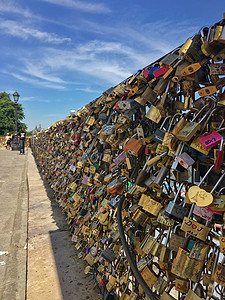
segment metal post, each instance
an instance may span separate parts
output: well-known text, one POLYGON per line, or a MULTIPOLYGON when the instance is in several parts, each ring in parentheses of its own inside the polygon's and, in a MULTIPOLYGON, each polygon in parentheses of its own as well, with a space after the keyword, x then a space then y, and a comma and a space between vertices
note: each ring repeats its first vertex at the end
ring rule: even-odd
POLYGON ((18 119, 17 114, 17 105, 19 104, 15 103, 15 134, 17 137, 18 131, 18 122, 17 117, 18 119))
POLYGON ((13 94, 15 105, 15 132, 14 139, 12 143, 12 150, 19 150, 20 146, 19 148, 18 137, 18 116, 17 112, 18 102, 20 96, 17 91, 13 94))

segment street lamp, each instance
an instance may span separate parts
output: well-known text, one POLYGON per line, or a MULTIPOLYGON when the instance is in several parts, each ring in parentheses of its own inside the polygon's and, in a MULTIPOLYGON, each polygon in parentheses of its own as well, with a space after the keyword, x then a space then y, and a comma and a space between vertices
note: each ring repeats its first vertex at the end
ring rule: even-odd
POLYGON ((15 132, 12 148, 12 150, 19 150, 18 135, 18 122, 17 111, 17 107, 20 95, 19 95, 17 91, 15 91, 13 95, 14 100, 15 104, 15 132))

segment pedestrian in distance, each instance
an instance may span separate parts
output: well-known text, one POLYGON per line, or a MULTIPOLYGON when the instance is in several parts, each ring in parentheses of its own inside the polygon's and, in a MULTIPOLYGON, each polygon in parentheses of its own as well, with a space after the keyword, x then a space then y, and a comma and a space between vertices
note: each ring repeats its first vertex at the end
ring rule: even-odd
POLYGON ((20 155, 25 155, 25 145, 26 133, 24 129, 25 128, 22 128, 18 135, 19 140, 20 144, 20 155))
POLYGON ((9 150, 10 150, 11 137, 8 132, 5 138, 6 140, 6 149, 9 150))

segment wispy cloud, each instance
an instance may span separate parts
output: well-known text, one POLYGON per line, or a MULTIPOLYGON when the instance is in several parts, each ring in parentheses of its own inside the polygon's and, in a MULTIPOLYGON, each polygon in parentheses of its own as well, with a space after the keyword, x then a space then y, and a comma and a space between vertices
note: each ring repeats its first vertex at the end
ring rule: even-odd
POLYGON ((28 102, 35 101, 35 97, 31 96, 29 97, 23 97, 22 101, 23 99, 23 102, 28 102))
POLYGON ((74 9, 79 10, 86 12, 95 13, 109 13, 110 11, 110 9, 106 6, 104 4, 96 3, 94 4, 90 2, 75 0, 40 0, 42 1, 50 3, 57 5, 66 7, 74 9))
POLYGON ((15 1, 9 0, 1 0, 0 7, 0 12, 7 13, 13 14, 12 13, 21 15, 28 18, 32 18, 33 17, 33 13, 27 8, 19 6, 15 1))
POLYGON ((56 89, 61 90, 65 90, 65 86, 60 85, 56 84, 53 84, 47 81, 44 81, 38 80, 34 78, 29 78, 31 77, 20 75, 22 74, 11 73, 11 75, 17 79, 26 83, 28 83, 32 84, 36 86, 41 86, 43 87, 56 89))
POLYGON ((72 40, 69 38, 61 38, 54 34, 37 30, 37 29, 29 27, 27 27, 24 25, 14 21, 1 19, 0 22, 0 28, 4 34, 10 35, 16 37, 26 40, 30 38, 34 38, 40 41, 55 44, 60 44, 65 42, 69 42, 72 40))
POLYGON ((23 71, 24 73, 29 75, 30 76, 38 78, 42 80, 51 82, 56 83, 64 84, 65 82, 65 81, 58 77, 53 75, 54 74, 49 74, 49 73, 46 69, 42 69, 44 68, 44 66, 35 64, 30 62, 30 61, 25 60, 25 67, 23 71))

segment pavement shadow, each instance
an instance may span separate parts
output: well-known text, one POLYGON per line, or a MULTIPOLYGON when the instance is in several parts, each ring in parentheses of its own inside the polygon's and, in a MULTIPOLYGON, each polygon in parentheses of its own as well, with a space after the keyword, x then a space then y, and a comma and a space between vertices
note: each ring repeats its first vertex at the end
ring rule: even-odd
POLYGON ((52 249, 53 255, 54 253, 55 264, 57 271, 63 300, 69 300, 102 299, 97 290, 93 290, 94 284, 94 280, 88 276, 84 274, 85 262, 77 257, 77 251, 74 246, 71 240, 72 233, 70 232, 69 227, 66 221, 66 217, 63 214, 56 200, 56 196, 54 192, 51 188, 47 180, 43 176, 40 168, 35 160, 41 179, 42 178, 44 187, 47 195, 51 203, 52 216, 56 225, 57 225, 58 229, 53 231, 49 231, 49 233, 52 249))

